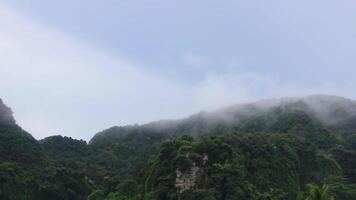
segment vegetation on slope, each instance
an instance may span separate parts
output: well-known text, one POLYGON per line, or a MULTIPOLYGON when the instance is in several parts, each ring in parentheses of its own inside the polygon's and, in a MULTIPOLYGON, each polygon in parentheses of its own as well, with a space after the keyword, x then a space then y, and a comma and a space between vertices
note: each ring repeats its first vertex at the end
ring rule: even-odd
POLYGON ((212 113, 200 113, 187 119, 172 121, 160 121, 140 126, 114 127, 97 134, 88 144, 84 141, 60 136, 53 136, 37 141, 18 126, 12 116, 11 110, 0 102, 0 199, 9 200, 25 199, 48 200, 86 200, 187 200, 196 199, 219 200, 247 199, 252 200, 285 200, 328 199, 356 200, 356 130, 354 125, 356 117, 356 104, 352 101, 335 97, 313 96, 300 99, 276 100, 253 104, 235 106, 212 113), (185 187, 177 186, 178 174, 190 176, 192 185, 185 187))

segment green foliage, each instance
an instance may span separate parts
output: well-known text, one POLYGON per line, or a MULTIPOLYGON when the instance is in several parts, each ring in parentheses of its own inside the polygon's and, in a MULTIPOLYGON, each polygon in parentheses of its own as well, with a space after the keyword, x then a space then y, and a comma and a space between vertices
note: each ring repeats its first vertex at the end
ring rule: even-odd
POLYGON ((96 189, 95 191, 94 189, 88 197, 87 200, 105 200, 105 196, 106 198, 104 191, 99 189, 96 189))
POLYGON ((346 142, 345 146, 353 150, 354 151, 356 151, 356 134, 353 134, 349 136, 346 136, 345 140, 346 140, 345 144, 346 142))
POLYGON ((216 191, 213 189, 208 190, 204 189, 196 189, 194 190, 190 190, 183 192, 182 196, 181 197, 182 200, 195 200, 199 199, 210 200, 216 200, 215 195, 216 191))
POLYGON ((64 168, 60 168, 55 170, 53 174, 47 176, 41 183, 41 199, 62 200, 85 200, 90 193, 90 189, 88 185, 84 174, 77 171, 72 171, 74 170, 64 168))
POLYGON ((17 200, 30 199, 34 199, 38 198, 38 186, 33 182, 35 181, 33 175, 27 171, 23 170, 14 163, 2 163, 0 166, 0 199, 5 200, 17 200))
POLYGON ((286 133, 293 134, 304 137, 316 145, 319 149, 328 149, 334 146, 339 143, 336 137, 317 120, 309 114, 304 111, 291 109, 276 108, 268 112, 262 114, 256 117, 247 119, 242 123, 235 127, 236 131, 240 132, 257 133, 286 133))
POLYGON ((162 121, 140 126, 113 127, 96 135, 88 144, 84 141, 60 136, 53 136, 37 141, 29 134, 16 125, 9 109, 2 106, 0 101, 0 200, 161 200, 186 200, 195 199, 218 200, 281 200, 329 199, 356 200, 356 140, 353 116, 349 116, 345 123, 338 126, 327 125, 309 111, 304 103, 297 102, 292 105, 278 107, 261 111, 255 106, 246 107, 244 111, 252 113, 248 114, 235 112, 232 108, 229 112, 230 119, 226 121, 217 119, 206 113, 200 113, 184 120, 170 121, 162 121), (181 191, 175 187, 178 172, 185 175, 194 174, 194 184, 181 191))
POLYGON ((349 183, 351 182, 345 178, 341 176, 330 176, 324 180, 324 183, 328 185, 331 193, 335 196, 335 199, 349 200, 353 200, 356 199, 356 184, 349 183))
POLYGON ((332 148, 332 153, 336 160, 342 168, 343 170, 344 175, 353 183, 356 183, 356 172, 355 168, 356 164, 356 152, 347 150, 343 147, 342 146, 338 146, 333 149, 332 148))
POLYGON ((309 191, 308 192, 308 197, 304 200, 334 200, 334 196, 333 198, 330 194, 329 187, 328 185, 324 185, 321 187, 317 185, 313 184, 308 184, 307 186, 309 191))
POLYGON ((88 147, 85 141, 81 140, 76 140, 68 137, 56 136, 51 136, 39 141, 41 147, 46 155, 53 161, 56 166, 61 167, 66 167, 74 169, 82 169, 84 168, 83 164, 88 154, 88 147))
POLYGON ((40 147, 37 141, 29 134, 16 125, 12 125, 10 126, 0 126, 0 162, 13 162, 21 166, 26 167, 34 167, 40 164, 43 160, 43 155, 41 151, 40 147))

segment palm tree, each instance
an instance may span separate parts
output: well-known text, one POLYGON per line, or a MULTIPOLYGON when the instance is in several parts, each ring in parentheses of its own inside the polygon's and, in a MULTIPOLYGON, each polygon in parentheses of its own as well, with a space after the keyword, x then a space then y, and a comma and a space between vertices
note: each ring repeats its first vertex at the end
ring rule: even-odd
POLYGON ((308 200, 334 200, 334 197, 331 196, 329 192, 329 187, 328 185, 324 185, 321 187, 315 184, 308 184, 307 187, 309 191, 309 196, 305 199, 308 200))

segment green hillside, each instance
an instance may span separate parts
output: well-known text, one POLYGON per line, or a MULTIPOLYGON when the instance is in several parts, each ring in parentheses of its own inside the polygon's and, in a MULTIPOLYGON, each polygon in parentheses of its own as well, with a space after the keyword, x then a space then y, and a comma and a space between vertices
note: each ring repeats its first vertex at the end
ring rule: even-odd
POLYGON ((53 136, 37 141, 29 134, 17 125, 9 108, 0 101, 0 199, 9 200, 26 199, 33 200, 68 200, 191 200, 195 199, 218 200, 304 200, 324 191, 324 199, 356 200, 356 102, 340 97, 320 95, 296 98, 272 99, 249 104, 236 105, 212 112, 202 112, 180 120, 169 120, 153 122, 148 124, 109 128, 97 134, 88 142, 67 137, 53 136))

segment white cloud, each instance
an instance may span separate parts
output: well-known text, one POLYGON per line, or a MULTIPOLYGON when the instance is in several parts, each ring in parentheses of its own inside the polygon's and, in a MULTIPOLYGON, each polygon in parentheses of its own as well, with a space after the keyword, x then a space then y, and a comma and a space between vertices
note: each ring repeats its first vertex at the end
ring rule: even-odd
POLYGON ((0 57, 0 86, 1 94, 14 110, 19 123, 36 136, 39 137, 63 131, 63 134, 72 134, 76 136, 83 133, 77 125, 84 126, 83 130, 91 130, 90 134, 117 123, 132 123, 134 117, 140 122, 150 119, 145 112, 153 114, 148 105, 158 102, 164 107, 172 106, 176 100, 180 100, 185 91, 180 86, 173 82, 140 69, 131 62, 117 56, 113 57, 48 28, 25 18, 6 6, 0 4, 0 57), (169 103, 167 96, 175 100, 169 103))
MULTIPOLYGON (((225 73, 219 73, 207 72, 202 80, 197 80, 192 86, 187 86, 183 80, 171 80, 160 74, 147 71, 133 62, 118 55, 111 55, 83 43, 57 31, 37 23, 0 3, 0 96, 14 111, 19 124, 29 131, 37 138, 42 138, 49 135, 56 134, 68 135, 77 138, 89 139, 96 132, 113 125, 123 125, 131 123, 140 123, 163 118, 172 118, 183 117, 189 114, 203 109, 207 110, 217 108, 229 104, 254 100, 267 97, 311 93, 317 91, 321 92, 324 87, 314 88, 297 87, 292 85, 281 85, 270 77, 255 73, 237 73, 232 70, 225 73)), ((205 58, 189 53, 184 56, 184 63, 200 68, 208 64, 205 58)))

